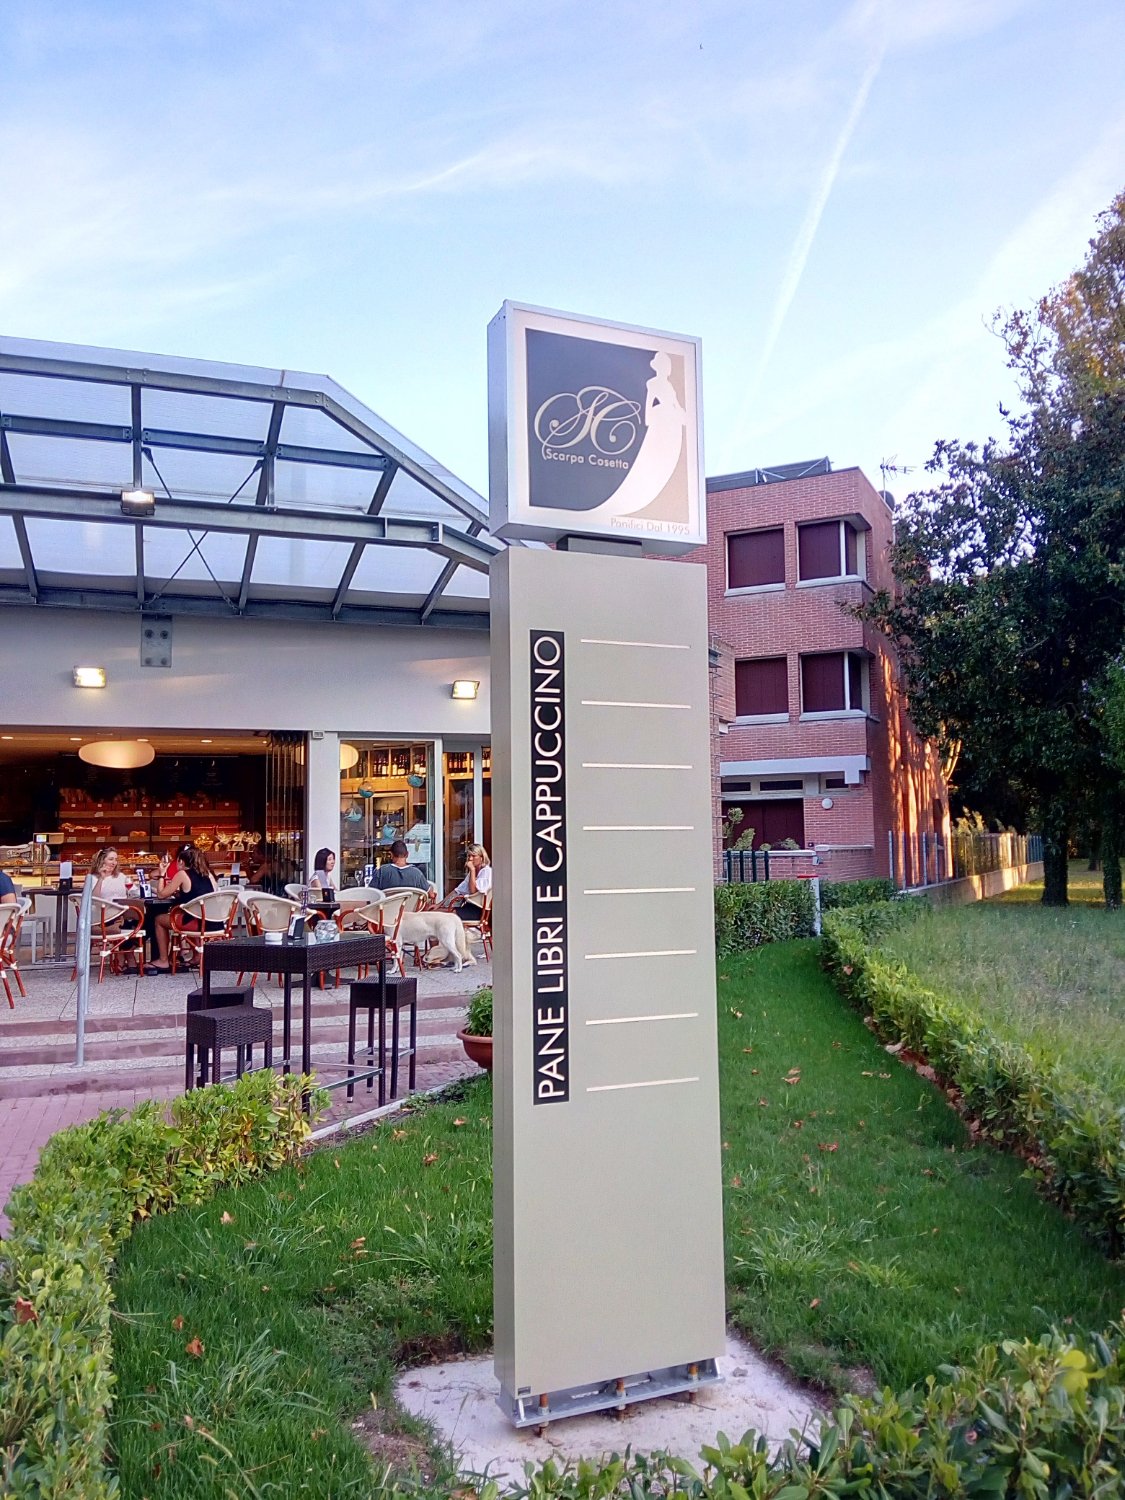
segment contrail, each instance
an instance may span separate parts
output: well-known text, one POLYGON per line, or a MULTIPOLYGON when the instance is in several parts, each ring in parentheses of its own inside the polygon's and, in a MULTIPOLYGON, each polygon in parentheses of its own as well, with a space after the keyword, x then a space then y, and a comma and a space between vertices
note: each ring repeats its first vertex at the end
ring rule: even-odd
POLYGON ((758 396, 765 374, 801 280, 825 209, 846 151, 880 69, 886 52, 885 31, 863 75, 849 111, 811 199, 791 252, 756 369, 745 394, 735 429, 740 436, 744 434, 750 408, 758 396))

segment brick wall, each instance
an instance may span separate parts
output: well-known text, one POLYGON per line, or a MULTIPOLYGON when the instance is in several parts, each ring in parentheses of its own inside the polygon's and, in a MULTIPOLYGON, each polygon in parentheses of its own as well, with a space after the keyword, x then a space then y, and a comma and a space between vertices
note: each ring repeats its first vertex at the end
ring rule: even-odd
POLYGON ((921 878, 908 849, 920 831, 937 832, 948 845, 948 799, 935 749, 916 735, 898 682, 893 653, 882 636, 847 611, 893 583, 888 554, 893 537, 893 518, 887 503, 857 468, 735 489, 708 490, 708 544, 685 560, 707 567, 710 632, 719 663, 712 671, 712 768, 717 860, 722 812, 720 762, 867 755, 871 767, 860 785, 831 791, 832 808, 822 808, 820 796, 804 798, 805 843, 816 846, 825 878, 844 879, 893 874, 904 885, 921 878), (858 651, 868 657, 869 713, 828 718, 801 719, 801 656, 809 652, 858 651), (798 522, 855 517, 865 550, 865 579, 798 585, 798 522), (786 581, 783 589, 727 592, 727 533, 778 526, 783 527, 786 581), (738 723, 735 718, 734 671, 738 659, 784 655, 787 660, 789 715, 785 723, 738 723), (907 833, 905 860, 898 854, 907 833))

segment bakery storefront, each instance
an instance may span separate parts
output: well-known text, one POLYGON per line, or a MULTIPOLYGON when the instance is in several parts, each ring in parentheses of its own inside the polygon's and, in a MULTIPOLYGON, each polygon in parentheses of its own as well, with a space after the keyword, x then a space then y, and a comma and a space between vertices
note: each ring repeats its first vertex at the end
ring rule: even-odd
POLYGON ((126 870, 153 865, 163 851, 189 839, 204 849, 217 872, 277 888, 308 875, 317 848, 334 849, 347 880, 387 857, 392 840, 405 837, 414 861, 444 890, 460 879, 466 847, 490 837, 487 566, 499 544, 488 538, 484 499, 325 377, 0 338, 0 701, 0 864, 27 888, 53 884, 66 861, 80 877, 100 848, 113 844, 126 870))

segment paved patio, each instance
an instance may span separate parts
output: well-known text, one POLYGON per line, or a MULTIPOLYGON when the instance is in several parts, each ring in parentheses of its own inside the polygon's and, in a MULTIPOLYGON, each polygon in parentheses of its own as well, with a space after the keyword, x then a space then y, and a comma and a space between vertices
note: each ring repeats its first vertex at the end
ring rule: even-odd
MULTIPOLYGON (((185 995, 199 980, 191 973, 168 976, 110 976, 90 984, 84 1066, 74 1064, 78 989, 67 963, 23 967, 27 995, 11 1011, 0 996, 0 1208, 6 1203, 12 1188, 32 1175, 39 1151, 54 1132, 113 1108, 129 1109, 145 1099, 169 1099, 183 1091, 185 995)), ((478 1071, 465 1057, 455 1034, 463 1024, 467 996, 479 985, 492 982, 491 964, 480 960, 474 968, 408 971, 419 978, 418 1090, 431 1089, 478 1071)), ((343 1076, 346 1067, 347 973, 339 986, 312 990, 313 1066, 325 1082, 343 1076)), ((370 1111, 378 1095, 359 1085, 350 1103, 342 1089, 334 1090, 325 1121, 331 1124, 370 1111)), ((259 975, 254 1003, 271 1007, 275 1018, 275 1060, 280 1046, 281 987, 259 975)), ((301 1027, 299 988, 294 995, 294 1045, 299 1050, 301 1027)))

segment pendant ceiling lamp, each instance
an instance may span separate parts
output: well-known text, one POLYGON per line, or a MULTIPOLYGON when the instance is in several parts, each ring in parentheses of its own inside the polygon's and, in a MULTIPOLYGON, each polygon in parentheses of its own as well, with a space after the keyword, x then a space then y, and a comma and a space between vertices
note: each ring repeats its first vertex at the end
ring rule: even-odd
POLYGON ((135 769, 149 764, 155 759, 155 752, 151 744, 134 741, 96 741, 81 746, 78 753, 84 762, 100 767, 114 769, 135 769))
POLYGON ((357 747, 342 741, 339 747, 340 759, 340 768, 342 772, 352 769, 358 762, 360 753, 357 747))

